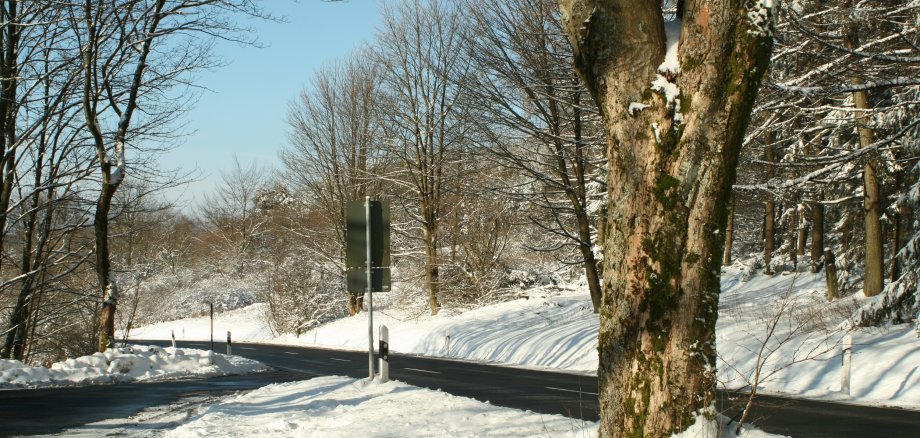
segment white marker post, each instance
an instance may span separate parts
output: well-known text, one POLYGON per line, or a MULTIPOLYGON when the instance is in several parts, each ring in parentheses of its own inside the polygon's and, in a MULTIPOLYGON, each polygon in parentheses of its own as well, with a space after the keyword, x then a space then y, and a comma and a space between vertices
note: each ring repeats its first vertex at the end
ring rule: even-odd
POLYGON ((232 355, 232 348, 231 333, 229 330, 227 333, 227 342, 226 347, 227 351, 227 355, 232 355))
POLYGON ((371 225, 370 202, 370 197, 366 195, 365 202, 366 228, 366 291, 368 302, 368 328, 369 350, 369 380, 373 380, 375 376, 373 336, 373 299, 371 265, 372 267, 371 254, 371 225))
POLYGON ((176 348, 176 341, 175 334, 174 330, 171 330, 172 348, 176 348))
POLYGON ((850 375, 851 367, 852 345, 852 335, 847 335, 843 338, 842 345, 842 356, 841 385, 841 392, 846 395, 850 395, 850 375))
POLYGON ((387 382, 389 378, 388 349, 388 328, 384 325, 381 324, 379 328, 379 338, 380 376, 379 382, 383 383, 387 382))
POLYGON ((210 349, 213 353, 214 349, 214 308, 213 303, 209 303, 210 311, 210 349))

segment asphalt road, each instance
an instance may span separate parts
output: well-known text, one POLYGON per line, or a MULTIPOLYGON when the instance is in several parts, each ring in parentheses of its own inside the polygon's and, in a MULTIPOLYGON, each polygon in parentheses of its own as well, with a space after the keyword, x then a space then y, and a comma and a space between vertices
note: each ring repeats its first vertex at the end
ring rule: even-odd
MULTIPOLYGON (((255 375, 156 383, 107 385, 75 388, 0 391, 0 435, 51 433, 102 419, 127 417, 147 407, 174 402, 183 398, 204 394, 217 395, 259 387, 271 382, 296 380, 321 375, 367 376, 367 353, 260 344, 234 344, 233 353, 258 360, 277 368, 278 372, 255 375)), ((550 372, 485 365, 459 361, 390 354, 391 378, 418 386, 441 390, 456 395, 470 397, 496 405, 595 421, 598 417, 596 376, 550 372)), ((920 412, 761 396, 752 414, 752 420, 761 430, 799 437, 867 437, 920 436, 920 412)), ((721 394, 719 410, 730 417, 738 413, 740 402, 721 394)), ((179 343, 179 347, 208 348, 210 344, 202 342, 179 343)), ((216 352, 225 352, 225 344, 214 343, 216 352)), ((150 344, 169 345, 164 341, 142 341, 150 344)))

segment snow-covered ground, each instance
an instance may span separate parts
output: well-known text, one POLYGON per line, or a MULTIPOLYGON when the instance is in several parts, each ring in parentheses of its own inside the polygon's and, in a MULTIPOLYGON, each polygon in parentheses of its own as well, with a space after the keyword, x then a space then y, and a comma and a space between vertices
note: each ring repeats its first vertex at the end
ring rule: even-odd
MULTIPOLYGON (((386 383, 335 376, 327 376, 304 381, 270 385, 250 392, 217 400, 195 400, 151 408, 131 418, 100 421, 67 431, 62 435, 78 437, 96 437, 103 431, 109 436, 222 437, 226 436, 299 437, 348 437, 357 436, 380 437, 571 437, 576 438, 597 436, 598 424, 556 415, 546 415, 495 406, 471 399, 391 381, 386 383)), ((734 427, 724 427, 725 418, 720 418, 720 422, 708 421, 700 416, 692 427, 675 438, 764 438, 776 436, 747 427, 738 435, 734 435, 734 427)))
MULTIPOLYGON (((724 269, 717 338, 719 355, 719 379, 726 388, 750 386, 759 365, 759 387, 764 391, 804 397, 920 409, 920 341, 910 326, 851 330, 845 321, 864 298, 846 298, 829 305, 824 297, 823 277, 811 274, 752 275, 740 264, 724 269), (846 334, 852 335, 854 348, 850 394, 840 393, 841 341, 846 334)), ((397 382, 380 383, 341 377, 324 377, 307 381, 272 385, 247 393, 220 399, 209 399, 179 407, 155 407, 129 419, 110 420, 67 432, 92 436, 100 427, 132 435, 205 436, 245 436, 259 433, 268 436, 343 436, 357 434, 373 436, 595 436, 597 425, 563 417, 518 411, 397 382), (151 422, 161 425, 156 431, 148 427, 151 422)), ((596 335, 598 319, 583 288, 539 288, 528 291, 528 298, 465 312, 445 310, 436 316, 413 313, 388 305, 388 297, 381 294, 374 322, 389 326, 391 351, 588 373, 597 369, 596 335)), ((359 350, 367 347, 366 315, 336 320, 296 337, 289 335, 273 336, 264 321, 264 306, 259 304, 217 315, 214 328, 219 339, 232 330, 234 340, 307 345, 359 350)), ((132 339, 167 339, 174 333, 179 340, 208 340, 211 326, 208 318, 191 318, 143 327, 131 332, 132 339)), ((82 361, 106 362, 108 374, 147 377, 144 368, 170 349, 145 348, 158 353, 125 362, 97 355, 75 360, 65 366, 77 369, 82 361), (119 363, 131 363, 126 372, 116 371, 119 363)), ((717 436, 719 426, 699 424, 682 436, 717 436)), ((197 356, 199 366, 224 356, 197 356)), ((743 437, 769 436, 756 431, 743 431, 743 437)))
POLYGON ((105 352, 71 359, 52 364, 50 368, 29 366, 19 361, 0 359, 0 389, 47 386, 64 386, 136 381, 163 380, 194 376, 203 377, 232 374, 240 374, 264 371, 269 367, 256 361, 236 356, 229 356, 202 350, 188 349, 162 348, 155 346, 130 346, 110 349, 105 352))
MULTIPOLYGON (((598 317, 591 311, 591 303, 583 295, 534 290, 531 299, 522 299, 457 314, 444 310, 439 316, 409 315, 392 308, 383 308, 374 311, 374 323, 387 325, 390 335, 390 350, 395 352, 454 358, 594 373, 597 365, 596 340, 598 317)), ((234 341, 308 345, 354 350, 367 349, 367 320, 364 314, 334 321, 296 337, 289 335, 273 337, 263 321, 264 305, 258 304, 215 316, 215 338, 224 339, 230 330, 234 341)), ((174 332, 177 340, 204 340, 210 337, 210 321, 208 316, 158 324, 132 330, 131 337, 137 339, 169 339, 174 332)))
MULTIPOLYGON (((920 409, 920 340, 909 325, 847 330, 844 322, 863 298, 844 298, 828 306, 825 295, 823 274, 787 273, 772 276, 752 275, 742 264, 724 268, 717 335, 719 380, 726 388, 742 388, 752 383, 759 354, 762 359, 759 387, 765 392, 859 403, 920 409), (852 373, 850 395, 840 393, 841 342, 846 333, 853 337, 852 373)), ((593 314, 587 292, 582 288, 539 288, 528 291, 530 297, 461 313, 447 310, 436 316, 409 314, 384 305, 374 314, 374 323, 389 326, 390 351, 588 373, 596 372, 598 315, 593 314)), ((357 350, 367 349, 367 321, 364 315, 336 320, 296 337, 289 335, 273 336, 263 320, 264 305, 258 304, 216 316, 215 326, 216 337, 223 338, 230 330, 235 341, 293 344, 357 350)), ((162 323, 137 329, 131 332, 132 339, 168 339, 173 331, 178 339, 200 340, 209 339, 209 318, 203 317, 162 323)))

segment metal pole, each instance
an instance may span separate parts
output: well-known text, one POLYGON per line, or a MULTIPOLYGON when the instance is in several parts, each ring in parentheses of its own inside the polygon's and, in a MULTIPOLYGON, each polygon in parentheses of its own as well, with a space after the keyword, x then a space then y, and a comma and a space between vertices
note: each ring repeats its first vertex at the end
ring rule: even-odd
POLYGON ((214 330, 214 314, 213 303, 209 303, 210 307, 210 350, 214 352, 214 342, 213 338, 214 330))
POLYGON ((371 265, 372 267, 371 254, 371 225, 370 202, 370 197, 366 195, 365 202, 366 226, 366 291, 368 302, 368 329, 369 351, 369 379, 373 380, 375 376, 374 354, 373 317, 373 303, 371 265))

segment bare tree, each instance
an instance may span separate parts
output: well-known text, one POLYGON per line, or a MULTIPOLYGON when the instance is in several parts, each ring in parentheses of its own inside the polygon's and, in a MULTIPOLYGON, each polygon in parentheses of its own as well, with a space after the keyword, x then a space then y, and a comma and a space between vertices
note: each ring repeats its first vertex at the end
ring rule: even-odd
POLYGON ((87 0, 80 6, 71 6, 70 24, 79 47, 82 73, 82 104, 86 127, 96 151, 101 178, 101 187, 96 204, 94 217, 96 269, 103 306, 99 315, 98 350, 105 350, 113 341, 115 313, 119 297, 119 289, 112 271, 109 243, 109 217, 113 196, 122 183, 127 171, 127 149, 132 142, 140 143, 140 133, 152 134, 151 126, 161 126, 175 118, 188 102, 175 100, 169 92, 184 84, 188 73, 215 64, 210 56, 211 40, 217 38, 238 40, 242 30, 229 19, 231 13, 259 14, 258 8, 249 0, 133 0, 114 3, 87 0))
POLYGON ((383 23, 378 42, 378 53, 383 101, 380 112, 386 139, 386 155, 399 163, 390 169, 386 178, 402 187, 397 192, 401 203, 406 206, 406 213, 419 225, 425 254, 425 273, 429 308, 436 315, 441 306, 438 295, 440 286, 439 269, 440 262, 439 241, 445 194, 459 175, 460 154, 468 128, 465 118, 466 108, 458 104, 459 98, 465 91, 463 79, 469 72, 469 60, 463 56, 463 20, 453 7, 443 0, 427 1, 405 0, 383 8, 383 23))
MULTIPOLYGON (((298 193, 304 193, 313 211, 323 218, 323 226, 315 223, 300 228, 301 232, 312 236, 310 247, 315 249, 315 256, 335 266, 339 272, 328 275, 344 275, 345 211, 347 202, 361 200, 366 196, 377 196, 380 192, 380 181, 373 176, 373 171, 379 160, 382 131, 375 106, 379 96, 379 72, 368 50, 358 50, 341 63, 325 67, 316 73, 310 86, 302 91, 297 101, 291 104, 288 115, 291 147, 282 151, 281 157, 287 169, 288 178, 298 193)), ((348 311, 353 315, 361 311, 362 297, 349 294, 348 311)))
POLYGON ((661 3, 637 1, 561 0, 563 26, 574 48, 576 66, 600 109, 605 121, 609 170, 609 221, 604 260, 604 295, 600 313, 599 366, 601 436, 666 436, 691 426, 695 414, 712 405, 715 394, 715 326, 719 296, 719 272, 730 191, 735 178, 735 166, 759 84, 768 63, 772 39, 770 10, 761 2, 730 2, 711 0, 677 2, 674 21, 666 22, 661 3))
POLYGON ((231 169, 221 174, 221 183, 211 195, 207 196, 202 207, 202 219, 207 226, 210 244, 216 259, 229 263, 229 270, 241 279, 246 273, 252 259, 259 236, 265 231, 265 217, 259 214, 258 195, 263 189, 266 183, 265 171, 255 164, 243 167, 236 156, 231 169))
POLYGON ((516 0, 509 2, 471 2, 469 8, 474 24, 469 50, 478 74, 470 76, 469 101, 479 115, 476 119, 485 133, 486 149, 493 157, 483 157, 515 170, 538 184, 518 183, 516 187, 536 187, 540 193, 524 193, 503 190, 527 199, 541 208, 554 210, 548 216, 555 225, 546 224, 543 217, 536 219, 539 226, 565 239, 576 248, 586 277, 595 312, 599 309, 601 296, 600 277, 594 249, 596 239, 590 203, 599 201, 592 199, 589 189, 592 178, 603 182, 603 133, 598 112, 572 66, 572 53, 561 27, 555 2, 550 0, 516 0))

